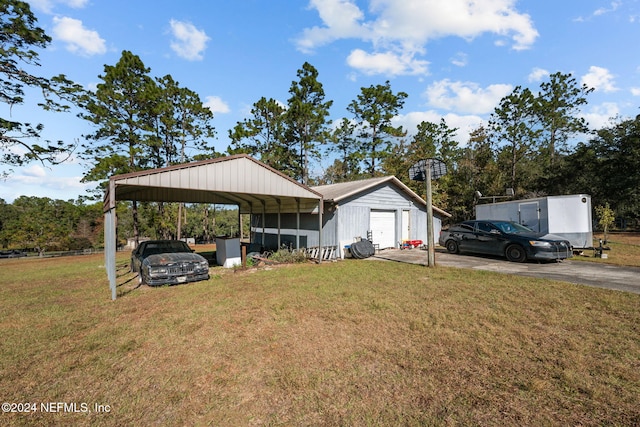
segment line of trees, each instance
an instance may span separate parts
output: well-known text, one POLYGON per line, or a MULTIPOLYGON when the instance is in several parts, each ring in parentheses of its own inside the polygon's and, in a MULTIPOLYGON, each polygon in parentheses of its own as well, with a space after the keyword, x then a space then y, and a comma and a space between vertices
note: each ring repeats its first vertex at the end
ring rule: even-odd
MULTIPOLYGON (((458 130, 449 126, 444 119, 436 123, 422 122, 413 131, 394 125, 394 119, 400 113, 409 94, 392 90, 390 82, 363 87, 347 107, 345 116, 333 121, 328 120, 333 101, 327 100, 317 69, 305 61, 291 84, 286 105, 273 98, 262 97, 253 104, 250 115, 228 131, 230 144, 225 153, 216 152, 211 142, 215 136, 212 114, 194 91, 180 85, 169 75, 155 78, 137 55, 125 50, 116 64, 106 66, 95 91, 87 91, 62 76, 42 78, 25 71, 39 62, 35 49, 45 48, 50 41, 25 2, 9 0, 0 5, 0 99, 11 107, 24 103, 25 88, 40 88, 45 98, 39 104, 43 109, 63 112, 74 106, 80 109, 79 117, 93 124, 94 132, 84 136, 78 155, 90 165, 82 181, 97 183, 96 194, 101 195, 109 176, 190 161, 240 153, 247 153, 305 184, 327 184, 392 173, 421 195, 421 184, 409 181, 407 169, 419 160, 436 157, 445 162, 449 173, 434 183, 434 203, 452 214, 455 221, 472 216, 475 190, 488 195, 501 195, 510 187, 516 197, 581 193, 591 194, 595 205, 608 204, 617 216, 636 223, 640 218, 640 119, 618 119, 609 126, 591 134, 580 113, 592 89, 578 83, 571 74, 555 73, 534 89, 518 86, 502 99, 486 123, 469 133, 466 144, 459 144, 458 130), (335 161, 320 173, 312 174, 311 164, 318 164, 321 158, 331 158, 335 161)), ((17 166, 33 161, 56 164, 77 147, 64 141, 39 143, 42 126, 0 118, 0 163, 17 166)), ((127 221, 121 221, 120 228, 136 238, 149 232, 159 237, 182 236, 182 206, 159 203, 140 205, 134 202, 125 207, 131 214, 127 221), (144 228, 151 220, 155 226, 144 228)), ((7 218, 0 222, 5 242, 12 242, 19 228, 7 228, 7 218)), ((186 212, 198 211, 191 206, 186 212)), ((201 214, 208 215, 206 206, 201 214)))
MULTIPOLYGON (((49 198, 21 196, 9 204, 0 198, 0 248, 12 248, 32 250, 40 254, 55 251, 71 251, 92 248, 102 248, 104 243, 102 203, 87 204, 81 201, 70 201, 54 200, 49 198)), ((227 235, 234 236, 239 234, 238 210, 227 206, 219 206, 207 204, 187 204, 180 210, 178 204, 165 204, 164 209, 159 212, 158 203, 139 203, 140 219, 139 228, 142 236, 154 239, 177 239, 177 215, 182 215, 181 226, 184 235, 195 239, 196 243, 209 243, 214 241, 215 236, 227 235)), ((133 228, 129 203, 120 203, 116 209, 119 217, 118 240, 119 245, 126 244, 133 228)), ((246 235, 249 228, 249 217, 243 216, 242 232, 246 235)))

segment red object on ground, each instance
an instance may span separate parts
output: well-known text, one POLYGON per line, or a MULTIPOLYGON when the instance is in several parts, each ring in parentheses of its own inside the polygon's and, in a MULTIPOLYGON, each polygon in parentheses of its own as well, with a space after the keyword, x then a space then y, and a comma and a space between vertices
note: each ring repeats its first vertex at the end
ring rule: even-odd
POLYGON ((406 240, 402 242, 402 249, 407 248, 411 249, 417 247, 421 246, 423 243, 423 241, 421 240, 406 240))

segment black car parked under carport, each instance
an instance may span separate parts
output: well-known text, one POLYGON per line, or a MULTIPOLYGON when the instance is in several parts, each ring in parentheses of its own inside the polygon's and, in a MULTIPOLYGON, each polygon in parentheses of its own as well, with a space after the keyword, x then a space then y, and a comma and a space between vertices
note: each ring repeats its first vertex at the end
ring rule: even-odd
POLYGON ((501 256, 505 256, 509 261, 518 262, 524 262, 529 259, 534 260, 559 260, 570 258, 573 252, 570 242, 559 236, 548 234, 538 233, 516 222, 496 220, 470 220, 452 226, 447 230, 440 231, 439 244, 445 247, 449 253, 463 252, 501 256))
POLYGON ((206 259, 192 250, 185 242, 176 240, 152 240, 141 242, 131 255, 131 271, 139 273, 140 284, 146 284, 150 286, 167 285, 173 285, 209 279, 209 265, 206 259))

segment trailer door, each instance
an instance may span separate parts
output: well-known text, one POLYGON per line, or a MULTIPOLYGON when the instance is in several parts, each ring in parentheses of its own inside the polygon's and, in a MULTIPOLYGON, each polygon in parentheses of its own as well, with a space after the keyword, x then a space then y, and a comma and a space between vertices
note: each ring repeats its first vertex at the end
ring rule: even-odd
POLYGON ((535 231, 540 232, 540 210, 538 202, 527 202, 519 204, 519 223, 535 231))

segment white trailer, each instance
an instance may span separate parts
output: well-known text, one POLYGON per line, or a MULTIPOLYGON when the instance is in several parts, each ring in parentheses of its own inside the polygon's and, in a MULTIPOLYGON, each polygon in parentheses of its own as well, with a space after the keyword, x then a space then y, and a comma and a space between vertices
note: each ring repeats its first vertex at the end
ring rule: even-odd
POLYGON ((576 195, 552 196, 528 199, 476 205, 476 219, 505 220, 517 222, 530 228, 537 232, 554 234, 565 238, 570 241, 574 248, 579 249, 591 248, 593 244, 591 196, 583 194, 576 195))

